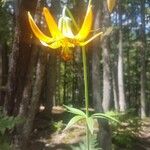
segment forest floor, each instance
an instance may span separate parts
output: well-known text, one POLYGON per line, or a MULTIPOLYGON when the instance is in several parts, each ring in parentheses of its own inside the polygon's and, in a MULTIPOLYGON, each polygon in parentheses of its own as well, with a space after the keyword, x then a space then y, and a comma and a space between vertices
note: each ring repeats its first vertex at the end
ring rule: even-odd
MULTIPOLYGON (((30 145, 28 150, 72 150, 71 146, 72 146, 76 147, 85 137, 85 124, 82 122, 65 131, 63 131, 64 128, 66 123, 68 122, 71 117, 60 108, 56 107, 53 111, 53 118, 55 118, 56 119, 52 121, 45 119, 44 119, 42 115, 35 121, 35 130, 34 130, 31 138, 30 145)), ((150 150, 150 118, 147 118, 142 121, 142 125, 139 132, 135 138, 135 143, 131 143, 135 146, 131 148, 119 148, 116 150, 150 150)), ((96 131, 97 133, 98 129, 95 125, 95 133, 96 131)))

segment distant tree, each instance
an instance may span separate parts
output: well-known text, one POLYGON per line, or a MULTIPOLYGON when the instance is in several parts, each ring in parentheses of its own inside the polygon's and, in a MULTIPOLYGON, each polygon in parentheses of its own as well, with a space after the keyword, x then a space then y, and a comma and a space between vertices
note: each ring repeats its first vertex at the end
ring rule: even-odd
MULTIPOLYGON (((104 112, 106 112, 110 110, 113 99, 112 98, 112 86, 111 73, 110 56, 110 39, 107 35, 103 40, 101 44, 102 46, 102 48, 103 52, 102 50, 103 66, 103 106, 104 112)), ((102 26, 106 27, 106 28, 110 27, 110 18, 108 8, 106 3, 104 1, 103 6, 103 10, 102 15, 103 19, 102 22, 102 26)))
POLYGON ((123 66, 123 38, 122 23, 122 4, 121 0, 119 0, 118 4, 119 22, 119 40, 118 55, 118 89, 119 95, 118 97, 119 101, 120 111, 124 111, 123 112, 125 111, 127 106, 126 105, 125 95, 124 86, 124 81, 123 66))
POLYGON ((141 82, 140 80, 141 84, 141 89, 140 94, 141 92, 140 96, 141 106, 140 110, 141 108, 141 116, 142 118, 146 117, 146 57, 145 59, 146 55, 146 44, 145 29, 145 2, 147 1, 143 0, 140 0, 140 4, 141 16, 141 24, 140 31, 141 39, 140 37, 141 41, 141 45, 140 47, 141 55, 140 60, 141 58, 141 82))
MULTIPOLYGON (((101 50, 99 41, 98 39, 93 42, 92 52, 93 50, 92 59, 92 91, 94 107, 97 113, 98 112, 103 112, 102 100, 101 97, 100 93, 101 89, 100 76, 100 48, 101 50)), ((101 119, 99 120, 98 120, 100 131, 99 131, 100 145, 103 150, 111 150, 111 135, 110 128, 107 121, 102 119, 101 119)), ((102 3, 99 2, 99 0, 97 0, 93 2, 94 4, 94 14, 95 18, 94 29, 96 29, 100 27, 101 26, 100 23, 102 16, 102 11, 101 11, 103 7, 102 8, 102 3)), ((106 2, 104 2, 104 7, 106 7, 106 2)))

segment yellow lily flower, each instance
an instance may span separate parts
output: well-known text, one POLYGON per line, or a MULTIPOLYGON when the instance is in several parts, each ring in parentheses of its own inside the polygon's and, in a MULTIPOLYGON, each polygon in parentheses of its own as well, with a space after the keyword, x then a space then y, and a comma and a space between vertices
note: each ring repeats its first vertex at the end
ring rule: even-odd
POLYGON ((69 58, 70 52, 70 48, 74 48, 76 46, 84 46, 90 42, 94 39, 102 34, 102 32, 100 32, 91 37, 90 39, 86 40, 87 37, 91 30, 92 23, 93 19, 92 11, 92 7, 93 6, 89 5, 81 28, 79 31, 75 36, 73 33, 71 27, 71 21, 68 17, 64 16, 61 18, 60 19, 58 25, 57 24, 51 14, 48 9, 44 7, 43 10, 43 14, 45 17, 46 22, 48 26, 49 32, 50 30, 51 37, 48 36, 43 33, 38 27, 34 21, 29 11, 28 13, 28 17, 31 28, 34 34, 40 41, 43 45, 49 47, 53 49, 62 48, 62 52, 61 50, 62 55, 65 60, 69 58))

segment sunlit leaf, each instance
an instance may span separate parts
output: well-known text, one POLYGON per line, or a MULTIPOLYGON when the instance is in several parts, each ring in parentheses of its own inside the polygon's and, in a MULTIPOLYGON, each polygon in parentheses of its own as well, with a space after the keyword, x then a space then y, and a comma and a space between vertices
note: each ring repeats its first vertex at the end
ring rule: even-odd
POLYGON ((82 111, 79 109, 74 108, 64 105, 64 106, 68 111, 68 112, 78 115, 86 117, 86 114, 82 111))
POLYGON ((114 121, 118 123, 120 123, 118 120, 111 116, 107 114, 100 113, 96 113, 92 115, 94 118, 101 118, 114 121))
POLYGON ((88 127, 91 133, 92 135, 94 131, 94 119, 92 117, 88 117, 86 120, 88 127))
POLYGON ((69 128, 74 124, 81 120, 82 119, 86 118, 83 116, 78 115, 78 116, 73 117, 69 122, 66 127, 65 130, 69 128))

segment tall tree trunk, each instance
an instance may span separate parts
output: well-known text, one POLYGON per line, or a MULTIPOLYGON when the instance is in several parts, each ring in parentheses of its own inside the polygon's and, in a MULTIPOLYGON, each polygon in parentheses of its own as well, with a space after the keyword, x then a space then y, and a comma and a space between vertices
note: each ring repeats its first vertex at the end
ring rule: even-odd
POLYGON ((123 66, 123 44, 122 46, 123 42, 123 38, 122 27, 122 17, 121 2, 122 4, 121 0, 119 2, 119 28, 120 26, 119 33, 119 42, 118 57, 118 84, 119 100, 120 111, 124 112, 125 111, 127 106, 126 105, 125 96, 124 85, 124 81, 123 66))
POLYGON ((30 37, 31 37, 28 20, 27 17, 27 11, 34 12, 36 7, 37 0, 30 1, 28 0, 20 0, 22 1, 16 0, 15 13, 15 20, 16 22, 14 40, 12 49, 12 53, 10 56, 8 84, 7 85, 7 94, 5 100, 5 106, 4 110, 6 114, 10 114, 14 113, 17 114, 19 109, 20 102, 21 100, 24 87, 26 81, 26 77, 28 69, 29 62, 31 54, 31 45, 30 37))
POLYGON ((112 80, 113 90, 113 94, 114 102, 115 110, 119 111, 119 107, 118 94, 118 89, 117 74, 117 60, 116 62, 117 58, 117 56, 118 55, 114 54, 115 55, 113 61, 114 61, 113 65, 114 65, 112 69, 112 80))
POLYGON ((28 0, 22 0, 21 2, 20 0, 19 10, 19 14, 18 18, 19 24, 19 53, 17 69, 17 74, 19 78, 18 79, 18 85, 17 89, 15 106, 14 113, 17 114, 18 114, 19 106, 20 108, 20 103, 22 99, 23 91, 27 80, 28 68, 31 65, 29 64, 31 57, 31 50, 32 48, 31 43, 32 45, 31 38, 31 31, 28 20, 27 11, 30 11, 31 13, 35 12, 36 7, 37 3, 38 0, 33 0, 32 2, 28 0))
POLYGON ((49 117, 51 116, 51 112, 53 104, 54 96, 55 96, 56 84, 56 53, 52 51, 49 55, 48 60, 47 68, 46 77, 46 97, 45 106, 45 110, 46 116, 50 116, 49 117))
POLYGON ((142 21, 141 28, 141 48, 140 46, 141 50, 141 90, 140 94, 141 93, 140 97, 141 103, 141 116, 142 118, 146 117, 146 66, 145 62, 146 46, 145 30, 145 0, 141 0, 140 3, 141 1, 141 23, 142 21))
POLYGON ((19 0, 16 0, 15 3, 15 7, 14 26, 15 26, 13 32, 14 30, 14 34, 12 47, 11 54, 9 56, 9 63, 8 76, 7 89, 5 99, 4 106, 3 110, 5 114, 10 115, 11 115, 13 111, 15 98, 17 90, 17 66, 19 55, 19 25, 18 21, 19 11, 19 0))
MULTIPOLYGON (((98 39, 98 37, 96 41, 95 39, 93 46, 92 63, 92 93, 93 97, 94 107, 96 111, 97 112, 103 112, 102 102, 100 94, 101 89, 100 76, 100 44, 98 39)), ((108 122, 102 119, 98 120, 98 121, 100 129, 99 135, 100 141, 100 145, 103 150, 111 150, 111 132, 109 127, 108 122)), ((100 16, 102 12, 101 11, 101 4, 99 0, 95 0, 94 3, 94 10, 95 18, 94 29, 96 29, 100 27, 100 20, 101 16, 100 16)))
POLYGON ((28 108, 29 106, 32 93, 32 89, 34 84, 34 75, 33 77, 35 70, 35 68, 37 63, 38 55, 37 46, 33 46, 32 49, 32 59, 30 60, 30 64, 31 64, 28 69, 30 70, 28 70, 27 81, 23 92, 22 99, 22 100, 20 104, 18 116, 26 118, 28 110, 28 108))
POLYGON ((56 69, 56 87, 55 96, 54 103, 53 101, 54 106, 61 105, 63 101, 62 97, 63 99, 63 96, 61 94, 61 76, 60 78, 61 74, 61 63, 60 58, 57 57, 56 66, 57 66, 56 69))
POLYGON ((18 42, 19 44, 19 35, 18 26, 17 24, 15 28, 14 32, 15 30, 14 38, 13 42, 12 51, 9 57, 10 57, 9 64, 8 79, 7 88, 5 100, 4 105, 4 113, 6 114, 10 114, 8 115, 12 114, 14 106, 14 101, 16 93, 17 85, 17 78, 16 71, 17 65, 17 61, 19 53, 18 42))
POLYGON ((129 102, 127 102, 129 107, 131 107, 132 103, 131 102, 131 83, 130 85, 131 78, 130 69, 131 71, 130 66, 130 62, 131 64, 130 57, 130 46, 131 42, 129 41, 128 40, 129 46, 126 48, 128 49, 127 54, 127 77, 128 75, 127 79, 128 77, 127 84, 127 90, 129 91, 126 91, 127 95, 126 93, 126 97, 128 101, 129 102))
POLYGON ((21 132, 21 140, 19 144, 19 149, 17 150, 25 150, 27 149, 27 145, 29 141, 29 137, 33 127, 33 123, 35 116, 37 108, 37 107, 41 93, 41 91, 43 80, 44 75, 46 66, 47 55, 48 54, 44 52, 40 52, 41 56, 40 54, 36 70, 36 77, 35 82, 33 88, 31 100, 30 108, 29 108, 25 123, 24 122, 23 128, 21 132))
MULTIPOLYGON (((102 42, 103 58, 103 106, 104 112, 109 111, 111 107, 112 101, 112 90, 111 75, 110 58, 110 40, 108 36, 104 38, 102 42)), ((109 27, 110 25, 110 20, 109 13, 107 9, 106 1, 104 1, 103 6, 103 24, 105 27, 109 27)))
POLYGON ((77 101, 79 107, 80 106, 81 107, 83 103, 80 102, 83 102, 84 96, 83 92, 84 94, 84 89, 83 74, 83 70, 81 69, 82 67, 82 62, 81 53, 81 49, 79 48, 76 54, 77 69, 77 78, 78 82, 77 80, 78 96, 77 95, 78 103, 77 101))
MULTIPOLYGON (((80 108, 81 107, 83 106, 84 94, 84 87, 83 74, 82 65, 83 67, 82 56, 82 51, 80 47, 76 47, 75 54, 75 60, 77 68, 76 70, 77 86, 77 104, 80 108)), ((74 9, 74 16, 78 16, 74 19, 76 19, 77 23, 81 25, 83 23, 80 21, 84 19, 84 13, 82 12, 85 12, 85 7, 86 9, 85 5, 86 6, 84 1, 75 1, 76 6, 75 4, 74 9)))
POLYGON ((106 112, 110 110, 112 102, 112 92, 111 77, 110 59, 109 48, 109 40, 107 36, 103 41, 102 43, 103 55, 103 106, 104 112, 106 112))
POLYGON ((63 104, 66 104, 67 100, 66 102, 67 96, 66 98, 67 92, 67 81, 66 76, 67 72, 66 69, 67 71, 67 66, 66 62, 64 62, 64 66, 63 75, 63 104))
POLYGON ((2 67, 1 71, 0 76, 1 74, 0 85, 0 106, 3 106, 4 102, 4 99, 6 91, 6 87, 8 75, 8 47, 6 42, 2 44, 0 44, 1 58, 0 57, 1 61, 1 69, 2 67))

